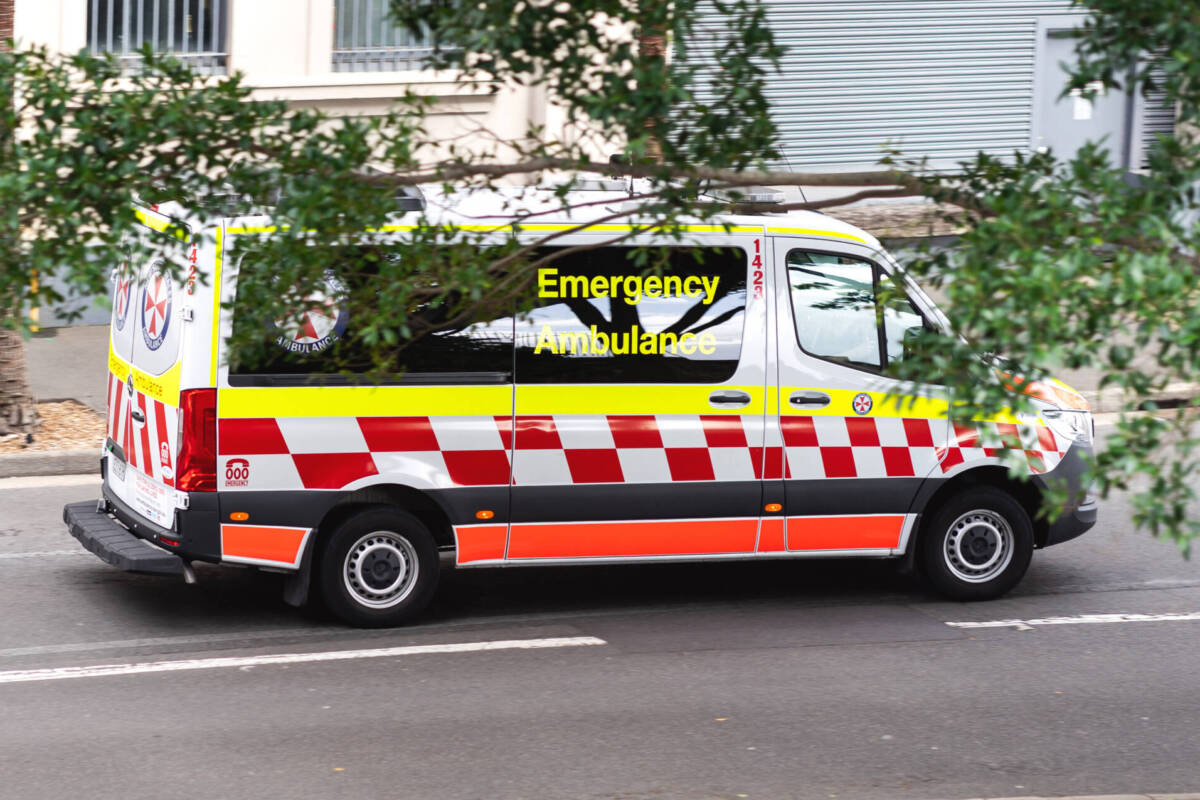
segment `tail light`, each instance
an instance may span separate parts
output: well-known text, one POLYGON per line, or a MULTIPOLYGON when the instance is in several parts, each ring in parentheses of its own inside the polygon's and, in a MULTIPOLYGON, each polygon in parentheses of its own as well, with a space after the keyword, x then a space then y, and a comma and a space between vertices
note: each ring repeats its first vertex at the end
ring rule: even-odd
POLYGON ((177 466, 177 489, 184 491, 215 491, 217 487, 216 474, 217 448, 216 389, 192 389, 181 392, 180 417, 180 448, 177 466))

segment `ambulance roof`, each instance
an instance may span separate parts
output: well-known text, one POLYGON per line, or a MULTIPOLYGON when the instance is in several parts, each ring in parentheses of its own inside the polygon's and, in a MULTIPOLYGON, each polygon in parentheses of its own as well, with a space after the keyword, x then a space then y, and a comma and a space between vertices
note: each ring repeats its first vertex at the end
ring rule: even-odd
MULTIPOLYGON (((549 224, 560 223, 630 224, 638 222, 637 203, 626 190, 573 191, 566 198, 573 207, 569 212, 563 210, 564 200, 554 194, 553 187, 507 187, 483 191, 465 191, 448 194, 423 187, 427 218, 440 224, 503 224, 518 218, 527 224, 549 224)), ((874 248, 882 247, 874 236, 854 226, 819 212, 793 210, 774 213, 751 215, 726 215, 695 222, 699 225, 711 226, 727 223, 735 227, 762 227, 773 233, 793 233, 856 241, 874 248)))
MULTIPOLYGON (((565 198, 558 196, 553 187, 505 187, 483 190, 464 190, 446 193, 440 187, 422 186, 420 192, 425 204, 425 210, 398 214, 394 221, 396 225, 415 224, 423 215, 431 224, 455 226, 496 226, 500 228, 517 222, 535 231, 537 225, 593 225, 620 226, 635 224, 642 220, 637 211, 639 201, 633 196, 618 181, 593 181, 594 189, 570 192, 565 198), (564 198, 571 209, 564 211, 564 198)), ((854 226, 819 212, 795 210, 755 215, 725 215, 696 221, 691 224, 710 230, 725 223, 735 228, 758 228, 767 233, 796 234, 860 243, 881 250, 881 245, 874 236, 854 226)), ((270 215, 254 215, 259 220, 270 215)))

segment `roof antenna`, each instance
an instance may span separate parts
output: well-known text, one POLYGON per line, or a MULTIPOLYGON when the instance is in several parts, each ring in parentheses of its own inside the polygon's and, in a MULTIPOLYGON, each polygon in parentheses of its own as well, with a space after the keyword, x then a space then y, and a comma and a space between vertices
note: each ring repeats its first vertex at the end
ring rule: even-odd
MULTIPOLYGON (((794 172, 786 155, 786 153, 781 153, 785 163, 788 172, 794 172)), ((807 204, 808 202, 804 193, 802 186, 797 184, 796 187, 799 191, 801 195, 803 203, 807 204)))

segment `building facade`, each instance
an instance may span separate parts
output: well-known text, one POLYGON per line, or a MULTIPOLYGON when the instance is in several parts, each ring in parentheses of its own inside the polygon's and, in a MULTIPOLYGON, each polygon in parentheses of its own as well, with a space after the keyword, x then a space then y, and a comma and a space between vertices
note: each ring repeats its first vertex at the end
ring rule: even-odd
POLYGON ((420 68, 426 49, 385 21, 386 0, 16 0, 14 32, 18 45, 43 45, 60 52, 112 52, 124 61, 136 61, 136 52, 144 43, 156 50, 172 52, 201 71, 216 74, 241 72, 257 98, 282 98, 298 106, 317 106, 336 114, 369 114, 381 112, 408 89, 438 100, 430 122, 434 136, 449 138, 483 127, 506 139, 523 135, 529 122, 552 125, 552 112, 539 90, 518 87, 494 95, 449 75, 420 68))
MULTIPOLYGON (((997 154, 1050 147, 1062 155, 1074 151, 1084 140, 1105 137, 1115 165, 1139 168, 1147 141, 1174 126, 1174 112, 1156 99, 1111 92, 1091 103, 1080 97, 1059 98, 1065 75, 1061 62, 1074 60, 1072 30, 1084 17, 1068 0, 763 0, 778 41, 787 48, 779 74, 769 82, 768 93, 782 138, 786 169, 831 171, 870 168, 889 145, 942 169, 982 151, 997 154)), ((386 0, 16 0, 13 34, 19 43, 42 44, 60 52, 107 51, 132 61, 142 43, 170 52, 211 73, 241 72, 257 94, 346 114, 376 114, 408 88, 437 99, 431 133, 445 139, 483 128, 505 139, 521 136, 531 123, 567 136, 560 113, 539 89, 517 87, 492 95, 453 76, 421 68, 427 47, 386 22, 386 0)), ((716 40, 705 33, 715 26, 714 12, 696 21, 702 42, 716 40)), ((14 0, 0 4, 0 27, 13 6, 14 0)))

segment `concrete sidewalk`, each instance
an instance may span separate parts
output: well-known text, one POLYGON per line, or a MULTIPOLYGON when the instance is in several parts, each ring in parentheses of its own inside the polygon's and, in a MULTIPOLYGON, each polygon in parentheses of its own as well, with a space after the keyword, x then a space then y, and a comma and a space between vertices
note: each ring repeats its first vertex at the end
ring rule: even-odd
POLYGON ((98 325, 44 329, 27 342, 27 366, 32 390, 38 402, 61 400, 76 400, 103 414, 106 400, 108 345, 108 324, 98 325))

